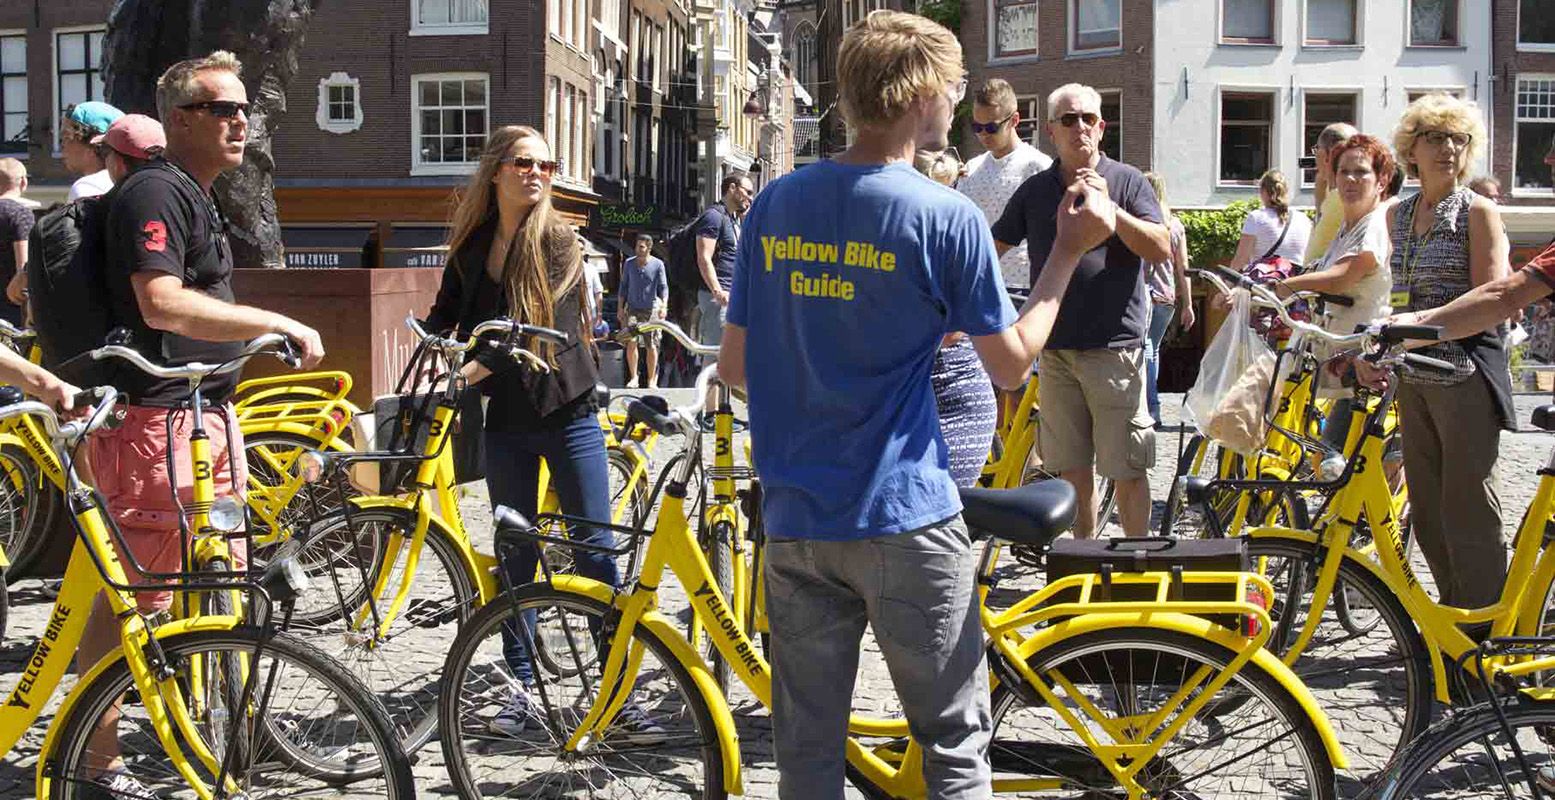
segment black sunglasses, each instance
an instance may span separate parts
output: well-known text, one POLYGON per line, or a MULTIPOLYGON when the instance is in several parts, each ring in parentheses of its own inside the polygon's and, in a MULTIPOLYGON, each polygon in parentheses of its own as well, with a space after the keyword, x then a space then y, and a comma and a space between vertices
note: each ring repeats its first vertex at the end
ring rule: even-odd
POLYGON ((1077 122, 1083 121, 1087 127, 1093 127, 1099 123, 1101 119, 1099 115, 1091 112, 1077 113, 1072 112, 1060 115, 1054 121, 1060 123, 1063 127, 1070 128, 1074 127, 1077 122))
POLYGON ((528 174, 538 169, 541 173, 548 176, 553 175, 559 170, 561 165, 559 160, 541 160, 526 156, 512 156, 501 159, 501 163, 511 163, 520 174, 528 174))
POLYGON ((226 101, 204 101, 178 106, 184 110, 204 110, 209 112, 213 117, 226 119, 234 118, 240 113, 247 115, 250 106, 248 102, 226 101))
POLYGON ((985 124, 976 122, 975 120, 971 122, 971 128, 974 134, 984 134, 991 135, 997 133, 1000 128, 1011 120, 1016 115, 1013 111, 1011 114, 1000 120, 990 123, 985 124))

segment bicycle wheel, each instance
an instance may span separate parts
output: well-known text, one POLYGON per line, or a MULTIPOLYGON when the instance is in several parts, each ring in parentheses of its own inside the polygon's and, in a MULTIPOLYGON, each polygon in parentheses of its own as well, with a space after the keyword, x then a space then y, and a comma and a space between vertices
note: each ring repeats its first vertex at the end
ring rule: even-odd
POLYGON ((363 582, 361 564, 333 565, 323 585, 316 579, 308 614, 296 612, 288 628, 339 661, 383 702, 408 753, 421 748, 433 735, 442 654, 446 651, 449 626, 458 627, 468 618, 477 602, 473 582, 451 541, 435 531, 428 533, 402 604, 383 635, 375 632, 397 598, 408 564, 408 546, 417 520, 414 514, 398 507, 352 511, 349 526, 343 513, 315 525, 314 532, 328 541, 347 541, 367 552, 385 553, 396 546, 393 562, 381 556, 378 569, 387 574, 383 591, 369 598, 373 573, 363 582))
POLYGON ((648 500, 650 476, 645 469, 634 485, 631 481, 636 464, 632 457, 618 449, 611 449, 608 453, 609 481, 612 513, 616 524, 640 528, 651 506, 648 500))
MULTIPOLYGON (((219 763, 231 764, 229 775, 247 798, 290 798, 317 794, 353 798, 412 798, 415 792, 409 760, 399 745, 383 707, 338 664, 284 632, 264 640, 262 657, 256 662, 251 653, 264 635, 258 628, 240 627, 231 630, 191 632, 159 640, 181 685, 187 686, 190 661, 214 664, 241 663, 253 677, 252 701, 245 707, 185 702, 199 732, 219 763), (322 774, 311 774, 280 754, 271 736, 283 736, 289 751, 311 753, 335 768, 322 774), (246 734, 235 738, 224 733, 234 719, 246 734), (258 703, 267 693, 269 701, 261 710, 258 703)), ((192 796, 190 788, 161 747, 137 692, 127 664, 121 660, 93 681, 65 719, 59 721, 61 736, 52 758, 55 768, 51 797, 66 800, 102 797, 105 791, 95 783, 108 763, 122 763, 122 770, 157 797, 192 796), (97 728, 100 719, 117 707, 120 712, 103 734, 97 728)), ((215 772, 194 759, 193 768, 208 784, 214 780, 215 772)), ((231 694, 224 690, 205 695, 217 699, 231 694)))
MULTIPOLYGON (((1212 698, 1143 769, 1138 778, 1150 797, 1189 798, 1336 798, 1334 770, 1315 726, 1294 697, 1271 675, 1249 663, 1233 676, 1226 690, 1238 693, 1238 709, 1226 714, 1214 713, 1221 698, 1212 698)), ((1148 628, 1102 630, 1080 635, 1032 654, 1027 664, 1050 684, 1062 703, 1088 725, 1090 733, 1106 746, 1117 742, 1083 707, 1109 716, 1108 723, 1120 728, 1124 717, 1139 719, 1161 710, 1163 703, 1185 688, 1185 678, 1202 666, 1222 671, 1235 654, 1205 640, 1175 632, 1148 628)), ((1008 685, 1000 685, 992 696, 994 730, 989 755, 995 781, 1061 778, 1065 788, 1037 793, 1041 797, 1125 797, 1113 776, 1051 706, 1029 706, 1008 685)))
POLYGON ((1501 702, 1511 734, 1510 738, 1490 705, 1482 704, 1464 709, 1456 709, 1420 737, 1376 785, 1375 800, 1506 798, 1547 799, 1555 795, 1555 702, 1538 702, 1521 695, 1517 700, 1501 702))
POLYGON ((601 689, 599 670, 589 665, 599 661, 594 634, 611 610, 599 601, 533 584, 507 593, 483 608, 463 627, 449 652, 444 672, 446 690, 438 700, 442 749, 452 782, 461 798, 530 797, 654 798, 695 796, 711 800, 726 797, 722 761, 710 710, 693 685, 689 670, 653 632, 639 625, 633 632, 633 643, 643 658, 627 705, 610 728, 582 754, 562 754, 560 746, 568 740, 601 689), (515 661, 506 655, 515 637, 524 635, 524 615, 530 615, 529 636, 550 642, 553 653, 567 653, 577 666, 562 676, 531 660, 532 677, 527 683, 515 674, 515 661), (516 728, 501 720, 523 720, 516 728))
POLYGON ((71 540, 52 544, 50 535, 62 497, 56 486, 47 478, 25 449, 13 444, 0 445, 0 545, 12 563, 6 571, 6 580, 12 580, 29 575, 32 568, 53 548, 69 548, 71 540))
MULTIPOLYGON (((256 564, 265 563, 270 556, 268 551, 281 543, 275 537, 288 535, 304 528, 310 519, 335 513, 340 508, 341 494, 334 485, 309 485, 287 488, 293 479, 292 470, 297 458, 305 451, 321 449, 322 444, 314 438, 297 434, 267 431, 244 435, 244 449, 249 475, 247 500, 251 508, 266 512, 250 514, 255 523, 253 556, 256 564), (264 515, 273 513, 277 529, 271 530, 264 515)), ((347 481, 345 494, 348 498, 360 494, 347 481)))
MULTIPOLYGON (((1342 589, 1351 615, 1363 614, 1377 621, 1362 634, 1347 631, 1333 601, 1328 603, 1314 635, 1292 667, 1331 718, 1351 764, 1351 773, 1369 779, 1429 724, 1435 684, 1426 647, 1405 608, 1385 584, 1362 565, 1347 559, 1340 566, 1335 598, 1342 589)), ((1247 544, 1256 567, 1274 586, 1276 603, 1269 613, 1276 627, 1265 647, 1282 656, 1290 650, 1311 612, 1312 592, 1321 562, 1317 546, 1288 540, 1253 538, 1247 544)))

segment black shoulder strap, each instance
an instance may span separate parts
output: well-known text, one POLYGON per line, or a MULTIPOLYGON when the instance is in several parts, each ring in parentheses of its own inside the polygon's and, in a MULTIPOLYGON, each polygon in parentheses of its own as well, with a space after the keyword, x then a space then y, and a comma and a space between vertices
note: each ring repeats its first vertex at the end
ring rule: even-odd
POLYGON ((1277 252, 1285 239, 1289 231, 1294 219, 1294 215, 1299 212, 1294 209, 1290 209, 1286 212, 1290 214, 1280 235, 1275 242, 1264 255, 1257 259, 1255 263, 1266 261, 1277 252))

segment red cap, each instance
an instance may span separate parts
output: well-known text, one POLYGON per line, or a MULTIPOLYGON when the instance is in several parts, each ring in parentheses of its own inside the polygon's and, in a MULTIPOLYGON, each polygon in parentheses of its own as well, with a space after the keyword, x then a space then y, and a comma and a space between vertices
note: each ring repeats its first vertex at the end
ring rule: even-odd
POLYGON ((105 133, 91 139, 91 144, 105 144, 122 155, 142 160, 151 158, 159 154, 167 146, 163 126, 157 121, 147 116, 138 114, 127 114, 112 124, 105 133))

